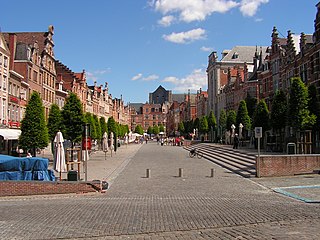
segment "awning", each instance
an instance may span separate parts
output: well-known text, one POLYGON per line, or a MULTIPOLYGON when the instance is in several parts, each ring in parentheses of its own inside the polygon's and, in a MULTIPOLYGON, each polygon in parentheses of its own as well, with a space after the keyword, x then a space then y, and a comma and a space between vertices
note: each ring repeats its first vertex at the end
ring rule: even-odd
POLYGON ((21 130, 17 129, 0 129, 0 136, 1 136, 6 140, 18 140, 21 133, 21 130))

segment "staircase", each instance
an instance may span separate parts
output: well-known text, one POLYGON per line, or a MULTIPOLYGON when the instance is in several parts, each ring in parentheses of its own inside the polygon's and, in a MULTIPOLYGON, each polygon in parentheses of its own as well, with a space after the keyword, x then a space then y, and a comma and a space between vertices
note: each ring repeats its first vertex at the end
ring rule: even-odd
POLYGON ((250 152, 243 149, 233 149, 229 146, 222 145, 218 145, 207 143, 201 143, 195 145, 184 147, 188 151, 194 148, 198 150, 202 153, 204 158, 233 172, 247 178, 251 178, 256 176, 256 172, 255 163, 256 155, 250 152))

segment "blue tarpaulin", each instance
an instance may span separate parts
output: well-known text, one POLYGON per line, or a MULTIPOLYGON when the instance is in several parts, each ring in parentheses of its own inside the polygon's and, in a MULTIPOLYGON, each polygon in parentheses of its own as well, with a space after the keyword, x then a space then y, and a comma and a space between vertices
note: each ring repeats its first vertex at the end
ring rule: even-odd
POLYGON ((16 157, 5 155, 0 155, 0 180, 32 180, 51 181, 55 180, 54 174, 52 170, 48 170, 49 160, 46 158, 33 157, 29 158, 25 157, 16 157))

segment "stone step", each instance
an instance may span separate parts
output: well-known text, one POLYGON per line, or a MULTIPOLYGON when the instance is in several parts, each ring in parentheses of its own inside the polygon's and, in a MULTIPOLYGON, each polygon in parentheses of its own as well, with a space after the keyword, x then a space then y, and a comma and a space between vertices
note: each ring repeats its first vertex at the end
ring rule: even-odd
POLYGON ((255 156, 252 154, 247 154, 243 152, 237 151, 237 150, 224 147, 216 147, 212 145, 208 144, 198 144, 191 146, 185 147, 186 150, 189 150, 193 148, 199 149, 203 153, 203 157, 210 161, 214 162, 214 163, 227 169, 242 176, 247 178, 251 178, 256 176, 255 165, 255 156))
POLYGON ((235 160, 235 161, 240 160, 241 163, 245 162, 249 164, 249 165, 254 164, 255 164, 255 156, 246 154, 247 153, 240 152, 236 150, 232 149, 223 148, 219 147, 218 148, 213 146, 199 146, 199 149, 201 149, 213 152, 219 154, 219 153, 231 158, 235 160))

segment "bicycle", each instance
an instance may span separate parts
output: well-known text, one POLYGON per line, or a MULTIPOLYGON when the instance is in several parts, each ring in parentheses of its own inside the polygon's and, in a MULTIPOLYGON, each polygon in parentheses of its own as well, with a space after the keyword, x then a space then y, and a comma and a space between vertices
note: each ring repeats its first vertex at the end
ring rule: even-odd
POLYGON ((196 156, 197 156, 197 158, 201 159, 203 156, 201 152, 195 149, 191 149, 189 152, 189 156, 192 158, 196 156))

